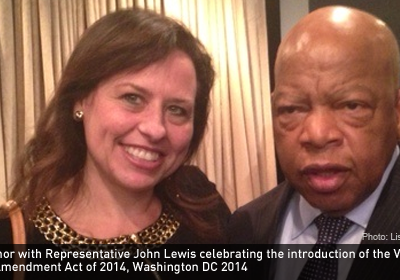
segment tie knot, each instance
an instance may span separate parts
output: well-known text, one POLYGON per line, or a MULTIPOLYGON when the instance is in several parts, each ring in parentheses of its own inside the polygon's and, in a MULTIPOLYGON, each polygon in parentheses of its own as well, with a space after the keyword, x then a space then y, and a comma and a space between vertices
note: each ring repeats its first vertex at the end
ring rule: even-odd
POLYGON ((339 217, 332 217, 322 214, 317 217, 314 221, 318 229, 318 237, 317 244, 336 244, 340 239, 346 232, 353 223, 353 222, 343 216, 339 217))

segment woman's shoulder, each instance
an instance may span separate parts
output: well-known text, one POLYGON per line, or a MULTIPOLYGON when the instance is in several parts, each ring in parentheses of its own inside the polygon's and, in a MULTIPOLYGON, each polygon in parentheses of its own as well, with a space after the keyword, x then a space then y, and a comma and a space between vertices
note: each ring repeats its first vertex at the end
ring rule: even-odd
MULTIPOLYGON (((47 241, 42 233, 36 228, 31 220, 24 220, 24 226, 26 241, 27 244, 49 244, 52 242, 47 241)), ((13 230, 10 217, 3 214, 0 218, 0 244, 13 244, 13 230)))
POLYGON ((216 194, 217 190, 215 185, 199 167, 192 165, 185 165, 177 170, 175 177, 182 185, 184 191, 189 191, 193 196, 193 194, 206 197, 207 196, 216 194))
POLYGON ((182 176, 192 177, 201 178, 205 180, 208 180, 207 176, 198 166, 192 165, 182 165, 177 171, 178 174, 182 176))
POLYGON ((187 197, 197 198, 201 201, 203 201, 210 206, 205 208, 213 213, 213 215, 217 215, 224 220, 230 216, 231 212, 225 201, 217 189, 216 186, 199 167, 191 165, 186 165, 181 168, 179 175, 180 179, 183 180, 183 186, 182 190, 187 197))
POLYGON ((12 239, 11 224, 10 219, 7 217, 2 217, 4 218, 0 218, 0 244, 12 244, 12 239))

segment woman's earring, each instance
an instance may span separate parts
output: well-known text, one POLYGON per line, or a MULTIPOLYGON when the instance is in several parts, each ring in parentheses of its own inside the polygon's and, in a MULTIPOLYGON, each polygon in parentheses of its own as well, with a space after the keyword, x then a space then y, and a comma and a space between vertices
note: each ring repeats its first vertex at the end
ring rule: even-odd
POLYGON ((76 112, 75 110, 74 116, 74 120, 77 121, 82 121, 83 115, 84 115, 83 111, 79 110, 77 110, 76 112))

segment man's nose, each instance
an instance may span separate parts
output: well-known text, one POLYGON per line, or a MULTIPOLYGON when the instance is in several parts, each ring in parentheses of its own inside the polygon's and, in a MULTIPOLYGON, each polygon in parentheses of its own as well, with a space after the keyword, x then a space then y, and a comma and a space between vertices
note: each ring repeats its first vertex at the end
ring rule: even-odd
POLYGON ((302 132, 300 138, 300 142, 304 145, 311 147, 320 149, 341 144, 342 140, 342 133, 334 113, 329 110, 324 110, 312 110, 304 120, 303 125, 302 132))

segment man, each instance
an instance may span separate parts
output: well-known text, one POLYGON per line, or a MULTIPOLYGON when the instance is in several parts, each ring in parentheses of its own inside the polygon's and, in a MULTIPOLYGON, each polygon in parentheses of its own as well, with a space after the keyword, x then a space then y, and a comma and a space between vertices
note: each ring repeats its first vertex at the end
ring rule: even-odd
MULTIPOLYGON (((275 67, 275 87, 272 98, 274 133, 278 159, 286 180, 271 191, 237 210, 231 218, 231 243, 312 244, 317 242, 318 230, 314 220, 321 213, 328 217, 345 216, 352 224, 337 243, 341 244, 400 243, 392 237, 400 232, 400 165, 397 133, 400 113, 399 66, 399 49, 394 35, 382 21, 363 11, 345 7, 332 6, 319 9, 305 16, 286 36, 279 47, 275 67)), ((302 267, 291 267, 285 271, 278 264, 275 276, 281 279, 296 279, 302 267)), ((351 269, 349 263, 339 277, 361 279, 355 260, 351 269)), ((381 272, 364 267, 363 272, 368 276, 375 275, 378 280, 381 272)))

